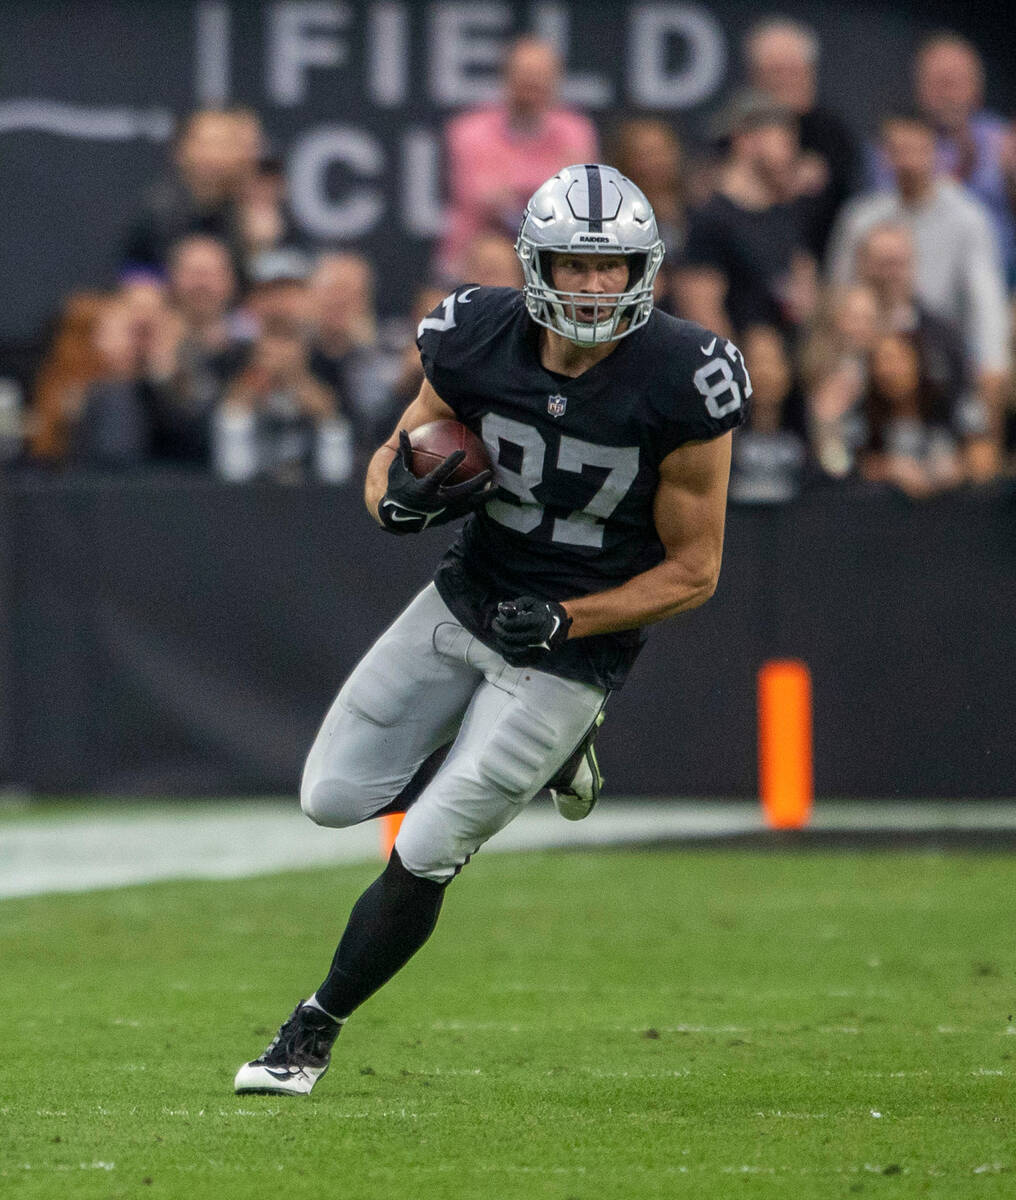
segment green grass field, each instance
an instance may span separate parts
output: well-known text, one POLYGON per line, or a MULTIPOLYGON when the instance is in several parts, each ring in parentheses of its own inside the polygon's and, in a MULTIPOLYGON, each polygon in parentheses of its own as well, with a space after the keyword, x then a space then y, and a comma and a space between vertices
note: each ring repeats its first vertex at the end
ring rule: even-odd
POLYGON ((377 868, 364 866, 223 883, 180 883, 0 903, 4 1067, 0 1087, 0 1194, 13 1197, 318 1198, 633 1200, 656 1197, 1010 1197, 1016 1194, 1016 944, 1013 939, 1014 860, 990 855, 672 851, 481 855, 452 886, 437 933, 419 957, 352 1020, 338 1042, 331 1071, 308 1100, 233 1096, 230 1081, 239 1062, 259 1052, 297 999, 319 980, 349 906, 377 868))

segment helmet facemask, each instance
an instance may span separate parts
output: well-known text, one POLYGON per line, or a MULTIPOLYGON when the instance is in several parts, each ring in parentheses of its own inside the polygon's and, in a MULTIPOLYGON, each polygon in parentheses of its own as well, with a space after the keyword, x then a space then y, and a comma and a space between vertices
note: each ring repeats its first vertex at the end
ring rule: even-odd
POLYGON ((662 242, 649 250, 627 253, 615 246, 592 251, 588 246, 537 249, 521 234, 515 247, 523 267, 527 310, 534 321, 578 345, 594 345, 619 340, 644 325, 650 317, 653 306, 653 285, 664 255, 662 242), (611 256, 623 255, 628 265, 628 282, 624 291, 613 293, 591 293, 566 291, 553 286, 552 257, 554 252, 578 254, 598 253, 611 256), (592 320, 580 318, 578 310, 592 308, 592 320))

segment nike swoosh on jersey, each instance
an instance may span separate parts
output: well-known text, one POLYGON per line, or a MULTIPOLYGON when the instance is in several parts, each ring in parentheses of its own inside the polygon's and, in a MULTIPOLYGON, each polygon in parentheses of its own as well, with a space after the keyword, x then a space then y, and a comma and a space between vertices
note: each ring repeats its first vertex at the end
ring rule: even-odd
POLYGON ((472 292, 479 290, 478 286, 474 286, 466 289, 458 295, 458 301, 461 303, 468 303, 472 301, 468 298, 472 292))
POLYGON ((715 336, 707 346, 701 346, 700 350, 704 355, 708 355, 712 353, 717 341, 715 336))

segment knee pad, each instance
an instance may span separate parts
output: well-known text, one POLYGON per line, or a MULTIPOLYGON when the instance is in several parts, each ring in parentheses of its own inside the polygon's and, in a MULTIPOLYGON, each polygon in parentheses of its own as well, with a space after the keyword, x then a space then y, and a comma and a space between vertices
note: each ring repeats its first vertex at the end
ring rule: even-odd
POLYGON ((340 796, 338 782, 333 780, 317 780, 310 784, 306 782, 302 784, 300 794, 300 803, 303 813, 315 823, 323 826, 340 827, 344 824, 352 824, 342 820, 340 796))
POLYGON ((343 828, 357 824, 373 815, 386 802, 383 797, 379 798, 345 778, 325 777, 312 782, 304 781, 301 787, 300 800, 302 812, 317 824, 328 827, 343 828))
POLYGON ((405 869, 418 878, 441 884, 449 882, 458 872, 467 860, 472 847, 462 845, 458 836, 442 821, 425 820, 421 822, 416 813, 410 813, 399 832, 395 844, 395 849, 405 869))

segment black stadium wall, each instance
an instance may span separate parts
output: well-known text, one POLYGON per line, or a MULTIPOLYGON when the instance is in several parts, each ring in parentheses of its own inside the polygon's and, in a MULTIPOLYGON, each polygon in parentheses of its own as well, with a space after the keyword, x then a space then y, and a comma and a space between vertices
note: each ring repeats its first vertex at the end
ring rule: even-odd
MULTIPOLYGON (((0 647, 4 684, 0 731, 3 778, 41 792, 176 794, 295 792, 304 754, 339 682, 385 624, 428 577, 447 539, 447 530, 400 540, 381 533, 365 514, 356 488, 231 487, 200 479, 10 481, 0 491, 0 586, 6 615, 0 647)), ((951 496, 916 506, 892 494, 819 488, 786 508, 730 510, 721 586, 707 606, 656 628, 627 685, 612 699, 601 742, 610 789, 616 795, 752 796, 755 792, 755 677, 760 664, 774 656, 802 657, 813 671, 817 793, 827 797, 984 797, 1016 795, 1013 746, 1016 661, 1016 502, 1011 494, 951 496)))

